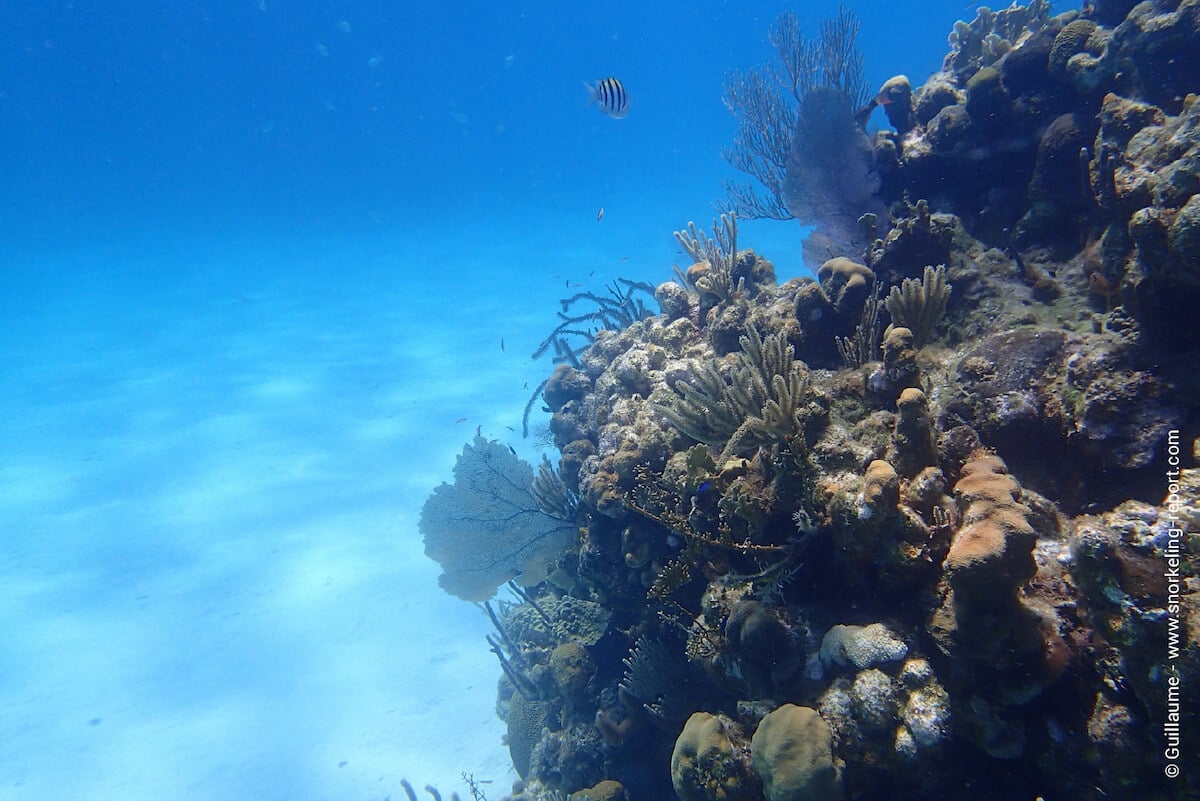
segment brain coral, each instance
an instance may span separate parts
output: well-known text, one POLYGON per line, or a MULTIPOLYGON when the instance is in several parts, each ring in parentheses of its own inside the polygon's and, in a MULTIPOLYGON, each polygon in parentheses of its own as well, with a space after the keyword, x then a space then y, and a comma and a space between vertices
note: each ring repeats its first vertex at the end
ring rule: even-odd
POLYGON ((1090 20, 1084 19, 1076 19, 1064 26, 1055 38, 1049 56, 1048 63, 1049 69, 1053 72, 1061 72, 1065 71, 1068 60, 1075 54, 1083 50, 1089 38, 1096 29, 1096 24, 1090 20))
POLYGON ((542 733, 549 707, 547 703, 526 699, 517 692, 512 697, 507 714, 507 737, 510 754, 514 767, 519 775, 524 777, 529 774, 533 749, 541 739, 542 733))

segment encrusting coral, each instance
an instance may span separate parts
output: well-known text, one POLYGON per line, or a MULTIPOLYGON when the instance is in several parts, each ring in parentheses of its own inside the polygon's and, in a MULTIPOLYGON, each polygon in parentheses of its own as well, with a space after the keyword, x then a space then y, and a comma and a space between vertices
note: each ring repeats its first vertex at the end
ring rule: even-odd
MULTIPOLYGON (((422 521, 433 554, 443 559, 446 589, 481 599, 518 572, 517 600, 484 605, 498 631, 488 641, 502 664, 499 707, 522 780, 511 801, 590 797, 715 799, 854 798, 863 801, 923 801, 947 798, 1192 798, 1200 795, 1200 759, 1180 749, 1178 780, 1164 776, 1165 721, 1200 728, 1194 697, 1200 681, 1200 513, 1188 495, 1200 488, 1200 346, 1184 327, 1200 301, 1200 67, 1200 2, 1105 0, 1056 15, 1039 0, 957 24, 941 71, 920 86, 891 80, 860 117, 882 104, 890 125, 870 142, 882 208, 857 218, 853 249, 821 255, 818 274, 777 283, 770 261, 738 246, 734 215, 718 221, 710 238, 689 225, 679 236, 695 263, 655 290, 661 313, 612 313, 611 327, 554 347, 560 362, 541 390, 558 459, 539 473, 481 437, 464 452, 462 481, 435 490, 422 521)), ((793 163, 753 148, 790 146, 800 113, 746 74, 735 98, 773 138, 739 140, 786 214, 793 163)), ((781 53, 811 52, 786 17, 771 35, 781 53)), ((821 93, 803 89, 808 115, 821 108, 821 93)), ((836 36, 819 47, 852 54, 836 36)))

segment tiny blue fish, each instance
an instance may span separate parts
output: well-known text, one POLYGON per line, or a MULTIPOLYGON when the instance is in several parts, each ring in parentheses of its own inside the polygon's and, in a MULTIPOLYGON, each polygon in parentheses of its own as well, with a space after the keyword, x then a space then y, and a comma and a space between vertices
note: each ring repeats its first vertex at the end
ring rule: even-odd
POLYGON ((620 80, 614 77, 607 77, 592 84, 585 81, 584 85, 589 94, 589 102, 597 103, 600 110, 612 118, 619 119, 623 118, 627 115, 629 106, 629 97, 620 80))
POLYGON ((703 481, 699 486, 696 491, 696 495, 702 494, 706 492, 710 489, 711 485, 711 481, 703 481))

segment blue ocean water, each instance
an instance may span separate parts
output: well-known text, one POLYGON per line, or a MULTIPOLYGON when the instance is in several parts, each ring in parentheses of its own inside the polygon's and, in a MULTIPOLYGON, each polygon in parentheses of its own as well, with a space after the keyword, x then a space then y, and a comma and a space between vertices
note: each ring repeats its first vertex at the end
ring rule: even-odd
MULTIPOLYGON (((527 395, 549 368, 528 356, 553 325, 559 297, 622 277, 658 283, 681 261, 670 233, 693 219, 706 226, 723 177, 736 177, 720 156, 735 127, 720 98, 724 75, 770 61, 766 32, 785 2, 442 4, 233 0, 165 3, 5 2, 0 93, 0 629, 0 799, 329 799, 397 797, 399 777, 462 792, 461 772, 494 781, 488 795, 499 798, 513 779, 494 706, 499 668, 487 650, 485 616, 440 591, 415 526, 420 505, 477 427, 531 455, 535 447, 516 434, 527 395), (587 104, 582 81, 618 75, 633 98, 629 118, 614 121, 587 104)), ((870 85, 902 72, 919 82, 939 66, 952 22, 974 12, 958 2, 855 4, 870 85)), ((741 241, 774 261, 782 278, 803 272, 795 223, 746 223, 741 241)), ((808 32, 837 9, 831 3, 795 8, 808 32)))

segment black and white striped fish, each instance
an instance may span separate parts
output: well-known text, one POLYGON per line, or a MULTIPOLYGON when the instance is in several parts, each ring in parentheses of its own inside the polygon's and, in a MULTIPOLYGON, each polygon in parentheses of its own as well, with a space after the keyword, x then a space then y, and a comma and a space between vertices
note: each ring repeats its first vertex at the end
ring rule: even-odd
POLYGON ((612 118, 619 119, 623 118, 627 115, 629 106, 629 97, 620 80, 614 77, 607 77, 592 84, 585 81, 584 85, 589 94, 589 102, 597 102, 599 109, 612 118))

